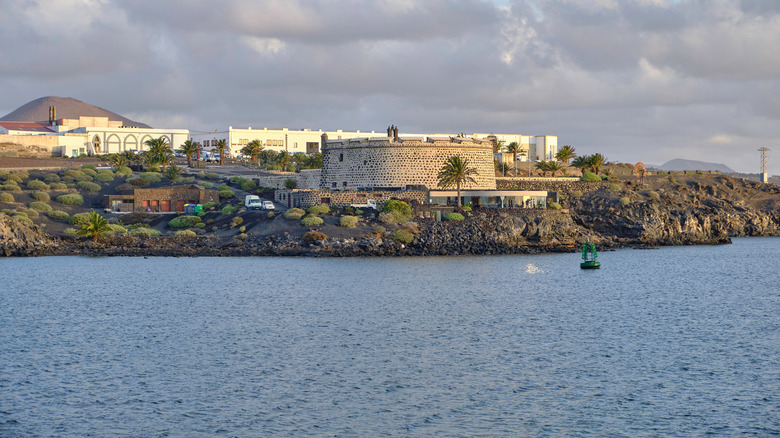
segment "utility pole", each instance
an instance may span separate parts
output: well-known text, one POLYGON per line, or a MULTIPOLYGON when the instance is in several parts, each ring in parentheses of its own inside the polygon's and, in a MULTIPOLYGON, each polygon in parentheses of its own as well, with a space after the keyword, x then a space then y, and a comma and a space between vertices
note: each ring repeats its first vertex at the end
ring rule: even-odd
POLYGON ((767 155, 770 150, 766 147, 762 147, 757 150, 761 152, 761 173, 760 178, 761 182, 766 183, 768 182, 767 165, 767 155))

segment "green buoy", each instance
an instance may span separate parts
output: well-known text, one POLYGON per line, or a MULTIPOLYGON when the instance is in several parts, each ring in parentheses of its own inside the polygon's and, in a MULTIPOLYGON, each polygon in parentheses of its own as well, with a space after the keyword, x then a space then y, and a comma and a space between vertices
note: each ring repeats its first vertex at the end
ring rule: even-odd
POLYGON ((588 240, 583 244, 582 251, 582 257, 583 261, 580 265, 582 269, 600 269, 600 262, 596 261, 598 256, 596 250, 595 245, 592 241, 588 240))

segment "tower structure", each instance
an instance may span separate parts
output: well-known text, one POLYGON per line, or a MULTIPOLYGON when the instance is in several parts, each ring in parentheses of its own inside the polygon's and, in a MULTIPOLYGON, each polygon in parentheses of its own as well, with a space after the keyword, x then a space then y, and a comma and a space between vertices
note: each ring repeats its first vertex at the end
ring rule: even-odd
POLYGON ((766 183, 768 182, 767 165, 767 155, 770 150, 766 147, 762 147, 757 150, 761 152, 761 172, 760 179, 761 177, 761 182, 766 183))

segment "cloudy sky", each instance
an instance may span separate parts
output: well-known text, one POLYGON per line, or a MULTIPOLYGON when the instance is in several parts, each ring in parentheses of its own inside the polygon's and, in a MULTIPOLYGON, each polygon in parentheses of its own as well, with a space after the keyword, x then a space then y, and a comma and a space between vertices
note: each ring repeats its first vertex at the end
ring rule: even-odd
POLYGON ((171 0, 167 1, 67 0, 0 0, 0 85, 0 116, 42 95, 73 97, 157 127, 183 127, 197 132, 239 126, 383 131, 390 122, 407 132, 475 133, 486 132, 558 135, 559 145, 570 144, 581 154, 602 153, 614 161, 660 164, 674 158, 721 162, 739 171, 759 171, 759 146, 771 147, 769 173, 780 174, 779 118, 780 114, 780 0, 171 0))

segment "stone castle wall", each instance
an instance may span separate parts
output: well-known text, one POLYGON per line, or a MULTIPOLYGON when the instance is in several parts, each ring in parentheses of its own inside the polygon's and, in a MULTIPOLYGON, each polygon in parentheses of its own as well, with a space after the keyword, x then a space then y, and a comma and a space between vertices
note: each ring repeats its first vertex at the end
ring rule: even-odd
POLYGON ((397 199, 410 203, 415 200, 417 204, 424 204, 427 199, 427 191, 355 191, 351 190, 341 191, 319 190, 284 190, 275 190, 274 197, 275 201, 286 206, 306 209, 313 206, 324 204, 331 206, 345 207, 354 204, 365 204, 368 199, 375 200, 380 207, 386 200, 397 199))
POLYGON ((323 142, 324 163, 320 185, 324 189, 352 190, 364 187, 387 188, 401 188, 410 185, 423 185, 430 189, 438 187, 438 174, 448 157, 457 155, 468 160, 468 166, 476 168, 477 174, 473 176, 477 183, 462 184, 461 189, 496 189, 493 159, 493 150, 492 143, 468 138, 449 138, 445 140, 427 139, 399 139, 393 142, 391 138, 375 139, 330 140, 323 142))

